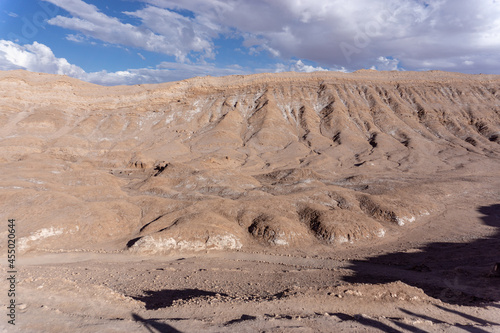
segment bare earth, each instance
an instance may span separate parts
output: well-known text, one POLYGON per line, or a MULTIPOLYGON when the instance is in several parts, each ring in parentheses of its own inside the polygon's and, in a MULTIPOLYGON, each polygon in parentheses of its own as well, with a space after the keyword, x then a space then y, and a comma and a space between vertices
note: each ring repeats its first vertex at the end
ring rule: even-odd
MULTIPOLYGON (((0 221, 16 219, 17 278, 15 327, 1 319, 0 330, 32 332, 500 332, 500 272, 494 268, 500 259, 500 76, 431 72, 284 73, 194 79, 158 85, 103 87, 60 76, 14 71, 0 72, 0 221)), ((7 227, 1 229, 2 280, 7 276, 7 227)), ((0 290, 3 310, 8 303, 7 284, 0 290)))

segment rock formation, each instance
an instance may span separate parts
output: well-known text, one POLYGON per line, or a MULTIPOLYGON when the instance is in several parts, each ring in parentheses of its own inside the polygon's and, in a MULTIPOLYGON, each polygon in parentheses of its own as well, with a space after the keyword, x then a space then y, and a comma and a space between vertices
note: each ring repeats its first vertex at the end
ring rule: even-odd
POLYGON ((267 247, 340 246, 344 243, 377 241, 389 232, 404 232, 408 225, 444 209, 440 204, 440 198, 463 188, 463 177, 485 174, 498 168, 500 157, 500 76, 468 75, 440 72, 374 72, 297 74, 291 73, 195 78, 179 82, 151 85, 104 87, 61 76, 15 71, 0 72, 0 220, 15 219, 19 222, 18 237, 22 251, 98 250, 105 251, 127 250, 150 253, 267 247))

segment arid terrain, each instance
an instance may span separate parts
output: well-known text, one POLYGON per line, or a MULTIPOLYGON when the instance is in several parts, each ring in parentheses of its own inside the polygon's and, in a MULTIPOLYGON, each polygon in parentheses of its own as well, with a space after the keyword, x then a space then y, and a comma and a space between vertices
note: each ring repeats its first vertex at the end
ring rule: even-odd
MULTIPOLYGON (((500 332, 500 271, 494 265, 500 262, 500 76, 438 72, 380 72, 364 70, 348 74, 334 72, 262 74, 247 76, 207 77, 157 85, 102 87, 63 76, 16 71, 0 72, 0 203, 2 276, 7 277, 7 220, 16 219, 17 316, 15 329, 4 317, 0 324, 5 331, 40 332, 386 332, 500 332)), ((7 284, 2 292, 2 309, 8 304, 7 284)))

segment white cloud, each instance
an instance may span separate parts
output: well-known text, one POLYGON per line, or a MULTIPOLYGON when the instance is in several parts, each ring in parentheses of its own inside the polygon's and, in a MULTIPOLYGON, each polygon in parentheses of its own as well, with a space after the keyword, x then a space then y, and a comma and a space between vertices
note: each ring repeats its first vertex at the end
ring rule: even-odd
POLYGON ((399 66, 399 62, 401 62, 397 59, 393 59, 385 57, 380 56, 377 60, 377 64, 371 67, 370 69, 378 70, 383 71, 397 71, 402 69, 399 66))
POLYGON ((13 12, 9 12, 8 15, 9 16, 15 18, 19 17, 19 15, 13 12))
POLYGON ((285 60, 293 58, 306 59, 328 67, 344 67, 353 70, 360 68, 383 67, 379 60, 380 55, 399 59, 400 65, 407 69, 414 70, 426 68, 430 65, 437 69, 494 72, 499 73, 498 58, 500 51, 500 2, 496 0, 434 0, 430 1, 412 0, 360 0, 354 1, 332 0, 275 0, 271 1, 217 0, 141 0, 159 7, 185 9, 194 12, 198 20, 211 22, 221 28, 234 29, 245 39, 244 46, 254 53, 268 50, 285 60), (477 58, 473 65, 463 63, 463 57, 477 58))
MULTIPOLYGON (((70 13, 73 17, 68 17, 59 15, 49 20, 49 24, 76 31, 83 35, 109 43, 135 47, 146 50, 175 56, 178 61, 185 61, 187 56, 192 52, 198 52, 204 57, 213 57, 213 45, 210 39, 217 36, 215 26, 207 27, 194 20, 168 10, 150 6, 135 12, 124 12, 128 15, 139 18, 143 21, 143 27, 120 22, 117 18, 108 16, 103 13, 96 7, 81 0, 44 0, 62 8, 70 13)), ((70 35, 70 39, 75 40, 74 35, 70 35)))
POLYGON ((56 58, 51 49, 45 45, 35 42, 33 44, 21 46, 13 42, 4 40, 0 40, 0 69, 4 70, 15 69, 26 69, 32 71, 67 75, 75 77, 79 77, 85 73, 80 67, 70 64, 65 58, 56 58))
POLYGON ((309 65, 304 64, 302 60, 298 60, 296 61, 292 61, 287 65, 280 63, 276 65, 276 72, 294 71, 297 72, 305 72, 310 73, 308 72, 323 71, 327 71, 330 69, 326 69, 321 67, 320 66, 316 67, 309 65))
POLYGON ((71 64, 64 58, 57 58, 48 46, 36 42, 22 46, 10 41, 0 40, 0 70, 24 69, 30 71, 54 74, 67 75, 82 80, 103 85, 116 85, 150 83, 157 83, 181 80, 197 76, 219 76, 235 74, 250 74, 250 72, 242 68, 237 65, 233 65, 226 68, 219 68, 209 64, 196 65, 184 63, 170 62, 163 62, 155 68, 145 68, 131 69, 114 72, 101 71, 88 73, 78 66, 71 64))
MULTIPOLYGON (((169 44, 177 50, 173 54, 181 59, 187 55, 190 51, 202 53, 204 57, 213 58, 213 44, 211 39, 217 37, 218 35, 216 26, 209 26, 201 24, 195 19, 189 18, 169 10, 151 6, 145 8, 134 12, 125 12, 125 14, 141 19, 145 27, 165 39, 165 42, 169 44)), ((166 52, 165 53, 170 54, 173 52, 166 52)))
POLYGON ((80 43, 84 42, 88 39, 86 37, 79 34, 68 34, 66 37, 66 39, 73 42, 80 43))
MULTIPOLYGON (((219 68, 204 62, 217 57, 217 48, 226 46, 215 44, 220 36, 242 38, 242 53, 258 56, 269 55, 279 63, 271 71, 296 71, 333 70, 350 71, 362 68, 374 68, 380 70, 420 70, 437 69, 478 73, 500 73, 500 0, 362 0, 352 1, 330 0, 189 0, 135 0, 142 3, 143 9, 122 13, 140 21, 139 25, 124 23, 117 18, 106 15, 95 6, 80 0, 43 0, 66 10, 69 14, 54 17, 47 22, 53 25, 72 30, 65 38, 72 42, 92 42, 99 40, 109 44, 135 48, 175 56, 178 63, 163 63, 152 69, 133 69, 116 73, 101 72, 89 73, 61 58, 56 58, 45 45, 36 43, 23 46, 2 44, 0 51, 0 67, 5 68, 31 68, 37 71, 61 72, 91 81, 106 84, 152 82, 181 79, 194 75, 216 75, 241 73, 245 70, 232 67, 219 68), (188 10, 194 15, 181 15, 179 10, 188 10)), ((255 68, 253 72, 265 70, 255 68)))
POLYGON ((298 60, 295 64, 294 66, 296 70, 296 71, 303 72, 325 71, 329 71, 327 69, 320 67, 315 67, 310 65, 306 65, 300 60, 298 60))

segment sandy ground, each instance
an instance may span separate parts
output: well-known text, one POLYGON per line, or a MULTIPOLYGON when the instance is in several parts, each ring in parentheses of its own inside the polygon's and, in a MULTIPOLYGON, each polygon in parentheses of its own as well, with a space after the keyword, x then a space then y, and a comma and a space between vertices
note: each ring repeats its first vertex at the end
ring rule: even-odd
POLYGON ((500 261, 500 76, 433 72, 288 73, 194 79, 158 85, 102 87, 60 76, 13 71, 0 73, 0 217, 1 305, 5 312, 0 321, 0 330, 26 332, 471 332, 500 332, 500 274, 494 268, 500 261), (16 218, 16 326, 8 325, 7 220, 16 218))
MULTIPOLYGON (((333 248, 326 247, 249 252, 243 251, 174 254, 162 256, 144 256, 131 254, 65 253, 25 256, 19 259, 18 310, 16 328, 22 332, 337 332, 500 332, 500 276, 491 275, 493 264, 499 260, 500 238, 499 182, 482 185, 479 192, 457 195, 446 200, 447 210, 439 216, 430 217, 413 226, 409 232, 373 243, 333 248), (475 205, 479 198, 483 206, 475 205)), ((4 331, 14 331, 3 322, 4 331)))

